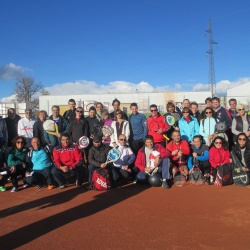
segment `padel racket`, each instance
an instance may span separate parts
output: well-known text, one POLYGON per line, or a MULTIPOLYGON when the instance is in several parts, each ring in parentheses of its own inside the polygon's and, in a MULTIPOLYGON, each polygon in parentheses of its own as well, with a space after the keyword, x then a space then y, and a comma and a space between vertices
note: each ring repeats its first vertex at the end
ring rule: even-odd
POLYGON ((77 143, 79 146, 79 148, 84 148, 88 147, 89 143, 89 138, 86 136, 82 136, 78 141, 78 143, 77 143))
POLYGON ((94 124, 94 125, 91 130, 91 138, 94 138, 92 137, 97 136, 102 137, 102 132, 103 134, 102 130, 102 126, 99 124, 94 124))
POLYGON ((108 152, 106 164, 109 163, 117 161, 120 157, 121 153, 120 152, 117 148, 113 148, 108 152))
POLYGON ((48 134, 55 135, 58 133, 58 125, 52 120, 47 120, 43 123, 43 127, 44 129, 48 134))
POLYGON ((108 126, 103 126, 102 131, 103 135, 106 136, 110 136, 114 133, 114 129, 112 127, 108 126))
POLYGON ((167 123, 169 126, 173 126, 175 123, 176 122, 174 116, 170 114, 171 115, 166 115, 165 118, 166 125, 167 123))

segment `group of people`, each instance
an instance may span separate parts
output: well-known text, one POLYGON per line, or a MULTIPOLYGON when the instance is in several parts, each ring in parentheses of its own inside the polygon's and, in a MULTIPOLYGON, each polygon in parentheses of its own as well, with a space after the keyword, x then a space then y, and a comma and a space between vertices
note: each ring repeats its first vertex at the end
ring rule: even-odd
POLYGON ((8 118, 0 118, 0 141, 1 145, 0 162, 0 191, 6 191, 5 183, 10 179, 13 186, 10 192, 16 192, 19 186, 18 182, 21 175, 23 182, 23 187, 36 186, 41 189, 46 183, 49 190, 55 187, 62 189, 66 187, 69 179, 74 179, 77 187, 82 187, 85 179, 89 182, 87 189, 92 189, 91 181, 94 171, 98 169, 108 169, 114 187, 124 182, 131 181, 139 183, 147 181, 149 177, 158 172, 162 180, 162 187, 168 190, 171 186, 173 178, 179 174, 188 181, 193 166, 198 164, 207 184, 214 184, 217 172, 217 166, 231 162, 230 155, 230 149, 235 153, 243 165, 242 170, 249 173, 250 163, 250 146, 249 142, 250 130, 250 120, 249 115, 245 113, 245 107, 234 99, 229 100, 230 110, 220 106, 220 98, 214 97, 205 99, 206 108, 201 112, 199 112, 197 103, 185 99, 180 107, 171 102, 166 105, 167 113, 163 115, 158 112, 158 107, 154 104, 150 105, 150 114, 148 118, 143 114, 138 112, 138 106, 135 102, 130 105, 131 114, 129 116, 120 109, 120 101, 116 99, 112 102, 113 112, 109 113, 100 101, 88 109, 89 115, 85 118, 83 107, 77 107, 74 98, 68 101, 69 109, 61 117, 60 107, 56 105, 52 106, 52 114, 49 118, 45 110, 39 111, 36 120, 32 115, 32 110, 26 109, 24 118, 19 117, 13 108, 8 109, 8 118), (52 135, 44 130, 43 125, 47 119, 53 120, 57 125, 58 133, 52 135), (120 153, 119 159, 111 163, 107 163, 107 156, 112 147, 118 149, 120 153), (84 136, 89 138, 89 145, 85 148, 79 147, 79 139, 84 136), (109 136, 102 133, 102 127, 111 127, 112 132, 109 136), (169 123, 167 117, 174 117, 174 123, 169 123))

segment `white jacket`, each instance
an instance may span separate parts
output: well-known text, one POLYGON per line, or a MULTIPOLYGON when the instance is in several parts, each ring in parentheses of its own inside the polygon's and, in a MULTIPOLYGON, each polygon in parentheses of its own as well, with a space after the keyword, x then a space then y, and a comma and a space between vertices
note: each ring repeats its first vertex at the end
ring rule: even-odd
MULTIPOLYGON (((111 125, 111 127, 114 129, 114 133, 110 136, 111 142, 110 141, 110 146, 113 147, 113 146, 114 141, 117 145, 118 144, 118 140, 117 131, 116 125, 117 121, 113 121, 111 125)), ((128 140, 130 135, 130 131, 129 122, 125 120, 124 119, 123 124, 122 133, 120 134, 124 134, 126 136, 127 142, 128 144, 128 140)))

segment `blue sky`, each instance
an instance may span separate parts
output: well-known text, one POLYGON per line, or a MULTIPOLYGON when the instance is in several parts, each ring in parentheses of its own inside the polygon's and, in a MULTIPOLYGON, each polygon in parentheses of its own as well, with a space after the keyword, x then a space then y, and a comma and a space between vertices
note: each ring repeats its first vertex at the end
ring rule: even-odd
POLYGON ((205 31, 208 27, 208 22, 211 18, 214 39, 218 44, 214 46, 215 79, 218 84, 218 92, 222 93, 225 89, 250 80, 249 56, 250 52, 250 24, 249 20, 250 6, 250 0, 213 0, 209 1, 199 0, 99 0, 0 0, 0 7, 0 81, 1 87, 0 98, 10 96, 13 92, 15 79, 18 73, 23 73, 42 83, 53 94, 77 94, 73 91, 85 93, 92 93, 107 89, 115 91, 133 91, 137 88, 139 91, 164 90, 206 90, 208 81, 208 35, 205 31))

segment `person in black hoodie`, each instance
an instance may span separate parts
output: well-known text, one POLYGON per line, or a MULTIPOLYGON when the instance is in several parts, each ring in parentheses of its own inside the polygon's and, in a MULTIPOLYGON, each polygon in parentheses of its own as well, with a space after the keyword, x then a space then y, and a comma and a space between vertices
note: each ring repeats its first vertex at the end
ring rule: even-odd
POLYGON ((232 153, 234 153, 241 162, 243 165, 242 170, 248 173, 249 178, 250 176, 250 142, 248 138, 245 133, 239 133, 237 137, 236 146, 235 144, 232 148, 232 153))
POLYGON ((33 133, 34 137, 38 137, 42 147, 45 147, 47 143, 46 142, 44 135, 43 123, 45 122, 48 117, 47 112, 43 110, 42 110, 38 113, 36 122, 34 124, 33 129, 33 133))

